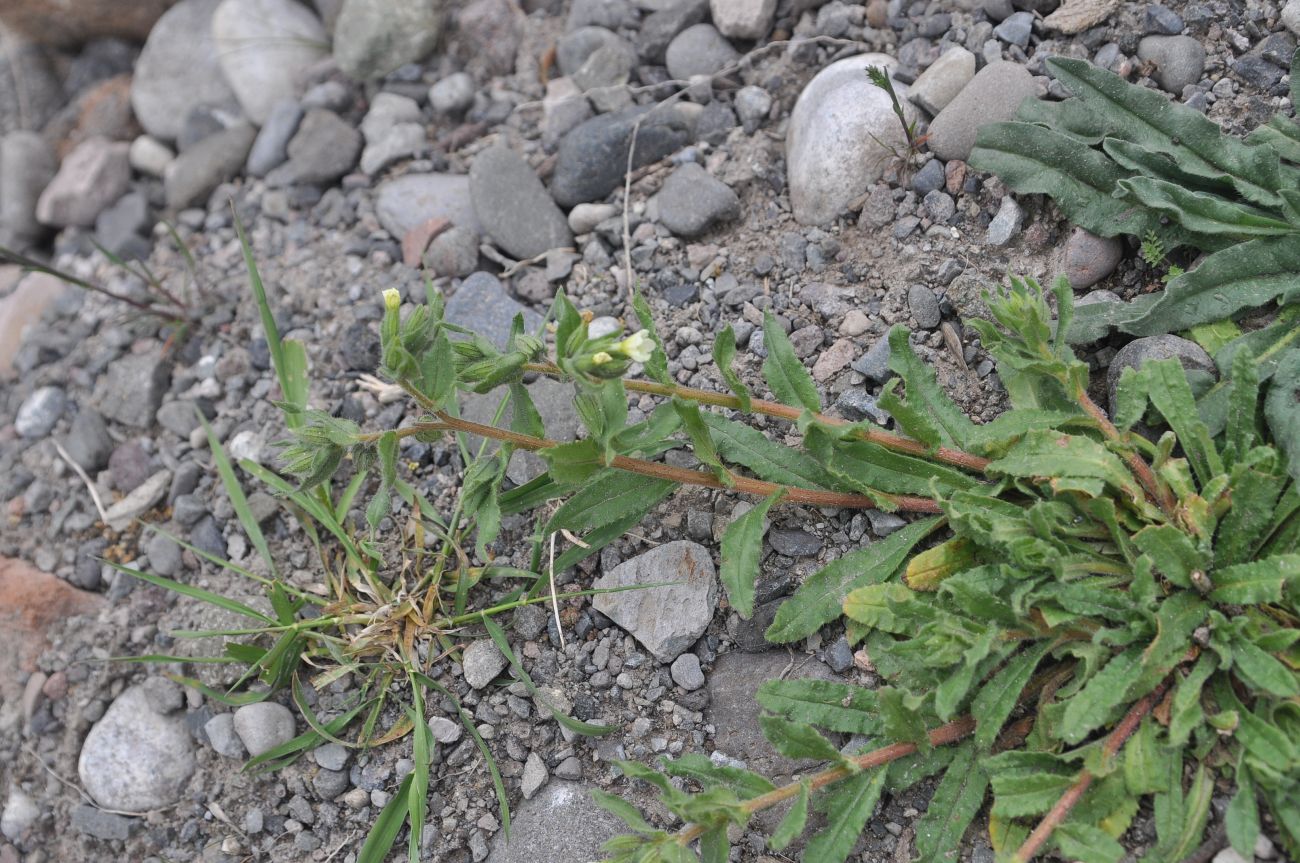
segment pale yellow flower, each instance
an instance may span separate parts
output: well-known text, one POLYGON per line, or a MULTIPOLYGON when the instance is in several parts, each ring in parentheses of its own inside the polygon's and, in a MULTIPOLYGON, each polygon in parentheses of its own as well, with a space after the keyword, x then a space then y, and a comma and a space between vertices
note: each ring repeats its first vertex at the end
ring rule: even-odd
POLYGON ((621 341, 618 345, 618 350, 634 362, 644 363, 650 359, 654 352, 655 345, 647 330, 642 329, 621 341))
POLYGON ((401 301, 400 291, 395 288, 390 288, 383 291, 383 296, 386 308, 391 311, 395 311, 400 307, 401 301))
POLYGON ((608 352, 600 351, 592 356, 592 364, 599 366, 611 362, 613 358, 608 352))

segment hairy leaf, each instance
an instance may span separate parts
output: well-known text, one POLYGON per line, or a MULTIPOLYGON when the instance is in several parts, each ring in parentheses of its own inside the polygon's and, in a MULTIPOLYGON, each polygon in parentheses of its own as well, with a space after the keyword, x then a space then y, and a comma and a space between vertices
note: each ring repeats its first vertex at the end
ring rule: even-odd
POLYGON ((804 855, 805 860, 821 863, 843 863, 851 851, 868 819, 874 811, 879 800, 887 773, 883 768, 862 772, 846 780, 828 795, 817 807, 827 814, 829 824, 808 842, 804 855))
POLYGON ((877 715, 878 706, 874 692, 861 687, 830 681, 811 679, 795 680, 771 680, 762 684, 757 693, 757 701, 765 709, 793 721, 819 726, 831 731, 869 736, 880 733, 880 724, 877 715))
POLYGON ((763 366, 764 377, 776 398, 787 405, 815 412, 821 411, 821 402, 818 390, 810 375, 796 355, 788 337, 769 312, 764 317, 763 329, 764 337, 764 347, 767 353, 763 366))
POLYGON ((759 574, 763 548, 763 538, 766 532, 765 520, 769 509, 785 495, 786 491, 783 487, 737 518, 727 527, 722 540, 720 577, 731 604, 743 619, 748 619, 753 613, 756 580, 759 574))
POLYGON ((713 359, 724 382, 739 401, 743 412, 748 413, 751 409, 751 395, 747 386, 743 383, 733 367, 736 350, 734 330, 728 324, 715 338, 712 350, 713 359))
POLYGON ((769 839, 769 847, 774 851, 780 852, 786 848, 796 837, 803 833, 807 819, 809 798, 809 786, 806 782, 801 784, 798 796, 769 839))
POLYGON ((988 778, 976 757, 976 745, 966 744, 959 748, 956 756, 946 770, 924 814, 915 824, 916 844, 921 863, 944 863, 952 859, 952 851, 959 847, 963 836, 982 806, 988 785, 988 778))

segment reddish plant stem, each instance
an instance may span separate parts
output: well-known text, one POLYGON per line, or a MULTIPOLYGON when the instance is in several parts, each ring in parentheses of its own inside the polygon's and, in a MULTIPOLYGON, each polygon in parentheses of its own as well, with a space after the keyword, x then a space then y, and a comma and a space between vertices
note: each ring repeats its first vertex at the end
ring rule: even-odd
MULTIPOLYGON (((1169 488, 1159 481, 1154 472, 1139 453, 1131 451, 1123 457, 1136 478, 1153 501, 1172 519, 1178 503, 1169 488)), ((1086 413, 1096 422, 1105 436, 1115 442, 1122 442, 1122 435, 1106 414, 1081 388, 1077 394, 1077 400, 1086 413)))
MULTIPOLYGON (((851 758, 858 769, 865 770, 882 766, 917 752, 917 745, 913 743, 895 743, 851 758)), ((934 746, 946 745, 959 741, 973 733, 977 722, 970 716, 954 720, 929 732, 930 743, 934 746)), ((802 787, 803 782, 793 782, 743 802, 742 807, 751 814, 774 806, 797 795, 802 787)), ((851 771, 843 765, 823 770, 813 775, 808 781, 809 788, 813 791, 848 777, 851 771)), ((708 826, 699 824, 689 824, 677 834, 676 841, 684 846, 697 839, 707 831, 708 826)))
MULTIPOLYGON (((766 497, 783 488, 787 490, 783 502, 823 507, 861 509, 874 509, 879 506, 873 498, 861 495, 786 486, 732 474, 733 485, 728 486, 714 474, 623 456, 615 456, 608 466, 621 470, 659 479, 717 489, 727 489, 753 495, 766 497)), ((556 446, 558 442, 457 418, 440 412, 436 423, 420 423, 398 430, 401 437, 425 431, 450 430, 496 439, 532 451, 556 446)), ((935 514, 943 512, 936 501, 925 497, 879 493, 881 498, 887 500, 900 511, 935 514)))
MULTIPOLYGON (((1075 783, 1065 792, 1017 851, 1012 859, 1013 863, 1028 863, 1039 851, 1059 825, 1064 822, 1075 805, 1080 801, 1095 777, 1089 770, 1084 769, 1080 773, 1075 783)), ((1134 705, 1112 731, 1103 744, 1103 757, 1107 759, 1114 758, 1137 729, 1142 721, 1160 701, 1171 684, 1171 680, 1167 678, 1154 690, 1134 705)))
MULTIPOLYGON (((877 444, 891 450, 906 454, 928 458, 970 471, 983 472, 990 460, 954 448, 940 447, 932 452, 921 442, 885 431, 872 429, 856 429, 853 435, 858 439, 877 444)), ((628 390, 666 397, 676 396, 700 403, 742 410, 740 400, 731 395, 688 387, 664 384, 630 378, 623 383, 628 390)), ((750 399, 751 412, 795 422, 803 415, 804 411, 780 403, 759 399, 750 399)), ((526 364, 527 370, 555 376, 561 375, 559 367, 549 364, 526 364)), ((813 412, 814 419, 827 425, 842 427, 852 425, 844 420, 813 412)))

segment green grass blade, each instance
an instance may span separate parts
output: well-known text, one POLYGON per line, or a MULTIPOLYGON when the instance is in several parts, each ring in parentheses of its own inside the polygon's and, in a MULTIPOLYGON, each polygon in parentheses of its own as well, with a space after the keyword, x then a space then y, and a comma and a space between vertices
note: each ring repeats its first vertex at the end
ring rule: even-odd
POLYGON ((278 573, 268 545, 255 516, 254 516, 223 446, 205 417, 196 409, 196 413, 205 432, 220 479, 240 523, 250 541, 265 561, 273 575, 278 578, 278 573))
POLYGON ((277 622, 270 617, 244 604, 221 595, 168 578, 148 573, 111 561, 104 561, 115 570, 171 591, 255 620, 274 626, 277 622))
MULTIPOLYGON (((408 774, 403 780, 397 791, 381 811, 357 857, 357 863, 384 863, 408 814, 406 805, 414 774, 408 774)), ((412 825, 412 831, 417 830, 424 825, 412 825)))

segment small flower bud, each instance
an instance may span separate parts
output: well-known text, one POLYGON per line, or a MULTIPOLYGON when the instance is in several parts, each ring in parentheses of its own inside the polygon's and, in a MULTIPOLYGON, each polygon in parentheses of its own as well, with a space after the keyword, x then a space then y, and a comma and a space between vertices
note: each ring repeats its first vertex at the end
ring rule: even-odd
POLYGON ((400 291, 395 288, 390 288, 383 291, 383 296, 386 309, 390 311, 397 311, 401 304, 401 298, 400 291))

